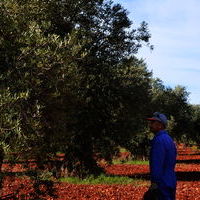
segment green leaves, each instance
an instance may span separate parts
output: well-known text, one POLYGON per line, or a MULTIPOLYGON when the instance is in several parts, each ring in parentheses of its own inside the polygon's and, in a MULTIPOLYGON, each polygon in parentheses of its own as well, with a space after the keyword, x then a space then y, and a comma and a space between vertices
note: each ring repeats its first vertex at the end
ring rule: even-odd
POLYGON ((0 36, 1 45, 0 49, 1 61, 0 68, 2 83, 0 87, 5 94, 1 98, 1 109, 5 108, 1 114, 2 124, 2 141, 10 147, 11 151, 21 152, 22 157, 36 157, 40 160, 44 160, 59 151, 67 154, 66 159, 69 169, 75 170, 78 176, 101 171, 97 165, 94 155, 110 160, 117 150, 116 146, 126 144, 131 137, 132 132, 136 133, 139 129, 137 125, 139 119, 145 112, 144 105, 148 95, 151 75, 146 68, 145 64, 134 57, 126 58, 137 52, 143 41, 148 42, 149 36, 146 24, 139 30, 127 30, 131 24, 126 11, 119 4, 113 5, 111 1, 62 1, 56 0, 50 1, 46 0, 40 1, 16 1, 8 0, 1 3, 0 32, 5 33, 0 36))

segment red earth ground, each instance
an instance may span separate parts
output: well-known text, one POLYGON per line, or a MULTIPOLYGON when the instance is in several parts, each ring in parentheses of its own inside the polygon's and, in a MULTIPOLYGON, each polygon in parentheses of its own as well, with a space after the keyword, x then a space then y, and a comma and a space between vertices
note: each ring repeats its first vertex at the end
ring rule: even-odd
MULTIPOLYGON (((118 175, 138 178, 139 181, 133 183, 135 184, 121 185, 117 184, 113 185, 84 185, 64 183, 55 183, 53 186, 57 194, 57 198, 48 196, 43 197, 43 199, 51 200, 55 199, 62 200, 141 200, 144 193, 148 188, 150 183, 149 180, 149 172, 148 165, 117 164, 113 165, 105 166, 105 170, 107 174, 112 175, 118 175)), ((200 200, 200 151, 190 148, 183 146, 179 146, 178 151, 176 170, 178 180, 177 185, 176 200, 200 200)), ((33 191, 33 186, 31 180, 8 176, 3 179, 3 188, 1 192, 1 195, 9 194, 17 191, 19 198, 17 199, 42 199, 42 194, 40 198, 32 198, 28 195, 33 191)), ((22 170, 19 164, 11 168, 7 165, 5 163, 2 167, 3 172, 14 172, 22 170)), ((45 191, 47 189, 45 185, 41 185, 40 188, 41 191, 45 191)))

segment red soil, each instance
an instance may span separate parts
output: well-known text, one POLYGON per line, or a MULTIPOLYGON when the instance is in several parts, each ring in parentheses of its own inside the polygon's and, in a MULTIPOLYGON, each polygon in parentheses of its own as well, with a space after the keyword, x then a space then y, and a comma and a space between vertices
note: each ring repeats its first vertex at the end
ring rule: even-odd
MULTIPOLYGON (((122 185, 116 184, 118 185, 82 185, 63 183, 55 183, 54 188, 57 194, 58 198, 47 196, 44 197, 44 199, 72 200, 141 200, 144 193, 148 188, 150 183, 148 174, 149 172, 148 165, 117 164, 115 165, 105 166, 106 173, 114 175, 120 175, 139 178, 140 180, 134 184, 122 185)), ((200 152, 196 150, 194 152, 191 148, 187 148, 181 147, 179 151, 178 159, 176 168, 177 176, 178 177, 176 199, 179 200, 200 200, 200 155, 196 154, 200 152)), ((7 176, 3 181, 3 188, 0 195, 10 194, 8 193, 17 192, 20 199, 32 199, 27 195, 33 191, 32 181, 28 179, 24 179, 20 178, 7 176), (24 197, 20 196, 24 193, 24 197)), ((4 164, 1 169, 5 172, 24 171, 20 165, 16 165, 10 169, 8 165, 4 164)), ((47 188, 43 185, 39 186, 41 191, 46 191, 47 188)))

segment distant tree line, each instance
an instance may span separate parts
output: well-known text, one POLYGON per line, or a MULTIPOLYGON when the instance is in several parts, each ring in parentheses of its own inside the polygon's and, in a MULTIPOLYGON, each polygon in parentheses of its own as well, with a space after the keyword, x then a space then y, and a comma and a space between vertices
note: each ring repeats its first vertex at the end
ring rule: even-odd
POLYGON ((148 142, 150 134, 147 129, 145 118, 149 116, 155 111, 165 112, 170 120, 169 131, 178 142, 183 141, 199 142, 200 114, 200 106, 188 104, 188 93, 184 86, 178 86, 173 89, 163 85, 161 80, 153 78, 153 74, 148 70, 145 62, 136 57, 138 51, 144 44, 152 48, 149 40, 151 36, 146 22, 142 22, 138 28, 131 28, 132 23, 128 17, 127 11, 119 4, 114 4, 109 0, 31 0, 1 0, 0 5, 0 131, 1 161, 5 155, 9 159, 25 159, 36 158, 42 165, 44 161, 54 156, 59 152, 65 153, 65 165, 70 175, 82 177, 88 174, 97 174, 101 172, 97 160, 103 158, 109 162, 118 151, 120 146, 126 148, 136 154, 144 154, 144 145, 148 146, 148 142), (10 152, 19 152, 18 157, 12 157, 10 152))

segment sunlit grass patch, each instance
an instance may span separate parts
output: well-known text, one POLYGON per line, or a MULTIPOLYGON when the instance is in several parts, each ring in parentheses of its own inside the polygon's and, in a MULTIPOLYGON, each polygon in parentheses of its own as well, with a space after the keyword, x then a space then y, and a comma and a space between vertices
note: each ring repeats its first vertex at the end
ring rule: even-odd
POLYGON ((137 160, 130 160, 126 161, 115 159, 117 160, 113 160, 113 164, 137 164, 138 165, 139 164, 144 165, 148 165, 149 163, 149 161, 137 160))
POLYGON ((92 176, 92 175, 84 179, 80 179, 76 177, 59 178, 61 182, 65 182, 75 184, 131 184, 140 186, 144 184, 145 186, 147 183, 147 181, 144 181, 140 179, 135 179, 124 176, 110 176, 103 174, 100 175, 96 177, 92 176))

